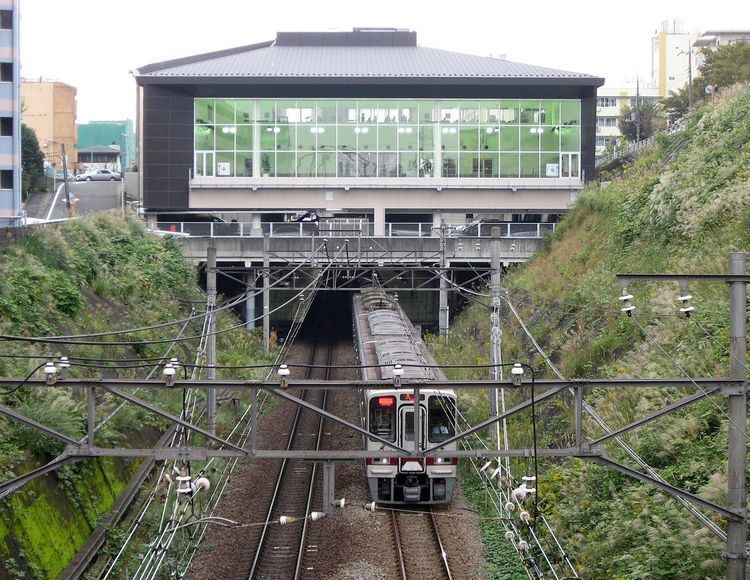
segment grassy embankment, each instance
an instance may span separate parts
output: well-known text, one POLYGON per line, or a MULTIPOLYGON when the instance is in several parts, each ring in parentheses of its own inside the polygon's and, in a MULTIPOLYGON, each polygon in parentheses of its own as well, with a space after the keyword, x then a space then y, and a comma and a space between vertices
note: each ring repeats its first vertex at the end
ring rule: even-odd
MULTIPOLYGON (((690 376, 728 375, 728 290, 724 284, 690 284, 696 311, 691 319, 677 316, 676 283, 629 285, 637 309, 635 321, 620 315, 617 297, 621 291, 616 272, 728 273, 728 253, 750 248, 750 87, 734 86, 692 115, 684 133, 664 138, 601 189, 595 183, 582 195, 546 247, 531 262, 510 272, 503 283, 534 335, 566 377, 632 377, 685 376, 670 357, 690 376)), ((542 507, 586 578, 713 578, 723 576, 722 543, 693 519, 673 498, 614 472, 580 460, 540 463, 542 507)), ((720 503, 725 503, 727 420, 708 400, 696 404, 627 435, 627 442, 670 483, 720 503)), ((691 392, 677 389, 625 389, 592 391, 586 398, 612 427, 622 426, 691 392)), ((431 349, 442 363, 488 363, 489 319, 486 307, 474 303, 458 318, 446 346, 432 340, 431 349)), ((572 443, 573 422, 570 398, 539 406, 540 446, 566 446, 572 443)), ((555 378, 506 308, 502 319, 504 360, 530 361, 545 377, 555 378)), ((529 415, 510 422, 512 444, 523 447, 530 443, 529 415)), ((486 395, 463 400, 464 407, 475 417, 487 412, 486 395)), ((487 524, 484 531, 491 545, 503 542, 497 529, 487 524)), ((615 460, 629 462, 613 444, 606 449, 615 460)), ((584 431, 594 438, 602 431, 588 420, 584 431)), ((724 411, 727 402, 715 396, 715 403, 724 411)), ((513 393, 512 402, 529 395, 513 393)))
MULTIPOLYGON (((101 332, 117 328, 131 328, 183 318, 190 312, 189 300, 201 301, 194 267, 184 260, 173 241, 147 235, 137 223, 102 215, 43 230, 19 243, 0 249, 0 333, 31 336, 101 332)), ((99 460, 78 463, 31 482, 0 502, 0 576, 55 578, 85 541, 100 516, 106 513, 138 464, 128 461, 99 460)), ((23 389, 0 398, 0 404, 14 407, 22 413, 73 437, 81 437, 85 431, 85 398, 79 393, 57 389, 41 390, 23 389)), ((3 480, 47 462, 63 449, 61 443, 9 421, 0 419, 0 476, 3 480)), ((97 359, 132 359, 163 356, 168 344, 112 346, 2 342, 2 355, 64 355, 97 359)), ((127 405, 97 436, 97 444, 123 442, 138 446, 151 444, 167 424, 154 416, 127 405)), ((218 364, 244 364, 264 358, 258 337, 240 332, 218 335, 218 364)), ((69 376, 144 378, 150 367, 124 368, 118 363, 100 363, 110 368, 72 367, 69 376)), ((0 358, 0 376, 26 376, 43 360, 23 358, 0 358)), ((181 324, 124 336, 109 337, 105 340, 157 340, 176 337, 181 324)), ((138 395, 178 412, 181 402, 178 395, 162 391, 138 395)), ((192 361, 196 340, 178 344, 170 354, 192 361)), ((100 418, 119 403, 100 394, 97 411, 100 418)), ((219 316, 219 329, 237 323, 228 312, 219 316)), ((186 335, 200 334, 201 321, 195 321, 185 331, 186 335)))

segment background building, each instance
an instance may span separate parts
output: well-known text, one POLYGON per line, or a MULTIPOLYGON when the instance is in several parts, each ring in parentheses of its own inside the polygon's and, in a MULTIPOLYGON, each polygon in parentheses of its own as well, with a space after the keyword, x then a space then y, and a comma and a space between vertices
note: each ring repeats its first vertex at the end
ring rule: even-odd
POLYGON ((393 29, 356 29, 351 32, 321 33, 279 33, 273 41, 145 66, 136 71, 139 94, 142 184, 145 208, 150 212, 179 211, 250 212, 264 220, 285 211, 316 210, 323 215, 367 217, 381 233, 386 222, 462 220, 477 213, 558 213, 565 210, 594 168, 595 90, 604 80, 588 75, 417 46, 416 32, 393 29))
POLYGON ((697 36, 684 31, 681 20, 662 21, 660 28, 652 39, 651 86, 656 87, 658 96, 667 97, 671 91, 676 91, 688 84, 691 75, 695 75, 699 64, 698 60, 699 50, 693 44, 697 36))
POLYGON ((21 147, 20 96, 19 19, 18 0, 0 0, 0 225, 19 225, 21 221, 21 147))
POLYGON ((78 138, 79 160, 86 165, 88 153, 90 162, 91 148, 106 147, 119 151, 118 160, 115 166, 107 165, 107 168, 122 172, 135 161, 135 136, 132 120, 101 121, 94 121, 78 125, 78 138))
POLYGON ((716 49, 725 45, 737 42, 750 42, 750 30, 712 30, 705 32, 698 37, 692 45, 696 48, 703 49, 701 48, 716 49))
POLYGON ((61 170, 62 160, 62 147, 64 144, 67 157, 68 168, 73 169, 76 158, 76 120, 77 108, 76 97, 77 91, 75 87, 58 81, 23 79, 21 85, 22 107, 22 121, 35 131, 41 148, 49 165, 61 170))
POLYGON ((618 123, 623 108, 635 106, 637 97, 643 103, 647 101, 658 101, 659 97, 655 88, 643 87, 634 87, 616 88, 603 86, 598 88, 597 93, 596 122, 596 156, 600 156, 608 145, 618 145, 622 137, 618 123))

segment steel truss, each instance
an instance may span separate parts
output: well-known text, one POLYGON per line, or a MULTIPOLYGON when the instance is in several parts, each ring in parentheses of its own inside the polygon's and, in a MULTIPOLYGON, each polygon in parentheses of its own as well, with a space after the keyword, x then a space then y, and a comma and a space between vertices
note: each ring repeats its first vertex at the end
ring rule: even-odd
MULTIPOLYGON (((30 480, 71 462, 98 457, 151 458, 157 460, 206 460, 212 457, 234 458, 293 459, 328 462, 358 460, 370 458, 427 457, 468 457, 475 458, 506 457, 532 458, 536 451, 528 448, 489 450, 444 450, 447 445, 459 441, 530 408, 531 400, 527 400, 472 427, 436 445, 414 452, 381 438, 338 416, 308 403, 290 393, 289 388, 349 390, 366 389, 394 389, 391 381, 328 381, 290 380, 283 383, 272 381, 177 381, 172 387, 155 380, 106 379, 61 379, 50 385, 43 379, 3 378, 0 383, 11 388, 23 384, 28 388, 84 388, 88 394, 87 432, 91 434, 83 443, 7 408, 0 406, 0 414, 67 443, 66 450, 58 460, 0 484, 0 497, 13 491, 30 480), (383 450, 291 451, 279 449, 258 449, 253 436, 250 449, 239 447, 191 422, 182 419, 157 406, 125 392, 125 388, 156 389, 200 389, 251 390, 255 402, 261 389, 276 397, 309 410, 383 444, 383 450), (96 399, 93 395, 98 388, 205 437, 212 445, 175 448, 160 447, 144 449, 112 448, 99 447, 94 444, 93 431, 96 399)), ((535 388, 542 390, 535 398, 536 403, 552 398, 570 388, 574 388, 575 432, 575 446, 567 448, 536 449, 537 456, 551 458, 575 457, 612 468, 673 495, 684 498, 716 513, 730 521, 743 521, 744 511, 727 508, 633 470, 608 458, 601 444, 616 435, 621 435, 700 400, 705 393, 690 395, 602 437, 589 440, 582 436, 583 393, 595 388, 701 387, 707 394, 747 392, 748 386, 744 380, 725 378, 684 379, 680 378, 654 379, 611 379, 535 380, 535 388)), ((510 381, 475 380, 471 381, 404 381, 399 387, 405 389, 480 389, 501 388, 517 390, 531 385, 514 386, 510 381)), ((256 434, 257 413, 251 413, 251 431, 256 434)))

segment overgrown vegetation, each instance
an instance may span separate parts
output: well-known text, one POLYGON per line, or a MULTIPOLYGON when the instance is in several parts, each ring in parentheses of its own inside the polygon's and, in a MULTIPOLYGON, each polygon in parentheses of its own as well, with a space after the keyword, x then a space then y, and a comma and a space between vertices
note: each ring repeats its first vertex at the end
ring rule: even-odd
MULTIPOLYGON (((728 252, 748 249, 750 242, 750 88, 745 83, 725 90, 691 116, 684 134, 664 138, 603 189, 594 184, 581 196, 544 251, 506 277, 503 286, 537 339, 566 377, 641 377, 726 375, 728 371, 728 305, 725 285, 704 283, 689 286, 697 311, 691 319, 677 316, 677 284, 632 284, 627 290, 635 295, 636 317, 632 320, 620 315, 617 297, 622 290, 614 274, 627 272, 706 273, 728 272, 728 252)), ((564 462, 543 461, 540 465, 540 504, 573 557, 583 578, 713 578, 723 576, 722 543, 669 496, 594 464, 573 460, 564 462)), ((719 503, 725 502, 727 421, 711 402, 704 400, 629 434, 625 440, 669 482, 719 503)), ((586 398, 611 427, 620 427, 693 391, 676 389, 597 390, 586 398)), ((449 363, 486 363, 489 359, 489 319, 486 306, 474 304, 460 316, 446 345, 434 339, 430 345, 439 361, 449 363)), ((570 446, 573 423, 570 398, 539 405, 540 446, 570 446)), ((529 361, 543 376, 554 377, 506 308, 503 313, 503 359, 529 361)), ((510 421, 511 444, 524 447, 530 445, 529 415, 510 421)), ((461 401, 469 413, 479 417, 487 408, 485 394, 461 401)), ((614 460, 629 461, 614 443, 606 448, 614 460)), ((592 438, 603 433, 593 422, 585 422, 585 432, 592 438)), ((511 393, 509 405, 528 397, 527 393, 511 393)), ((715 396, 715 405, 725 410, 725 400, 715 396)))
MULTIPOLYGON (((191 301, 201 302, 194 267, 183 258, 173 240, 146 234, 140 224, 107 215, 95 216, 40 230, 19 243, 0 248, 0 334, 32 336, 105 332, 118 328, 134 328, 185 318, 190 312, 191 301)), ((31 483, 0 502, 0 576, 56 577, 121 491, 137 463, 106 461, 76 463, 31 483)), ((135 341, 172 339, 181 331, 182 324, 93 340, 94 344, 76 345, 68 343, 48 345, 21 341, 3 341, 0 376, 29 376, 45 359, 23 357, 62 355, 89 358, 94 366, 72 366, 69 376, 143 378, 151 368, 123 364, 123 360, 162 356, 170 343, 139 344, 135 341), (119 346, 99 346, 95 340, 127 342, 119 346)), ((0 397, 1 403, 76 439, 85 433, 85 400, 81 393, 60 389, 22 389, 0 397)), ((63 448, 57 441, 12 421, 0 420, 0 480, 33 468, 55 457, 63 448)), ((97 444, 113 443, 149 446, 166 426, 165 420, 127 405, 97 435, 97 444)), ((264 359, 259 336, 241 331, 217 335, 218 364, 250 364, 264 359)), ((137 395, 179 414, 182 403, 180 393, 158 391, 142 392, 137 395)), ((170 353, 184 361, 193 360, 196 340, 178 343, 170 353)), ((98 395, 97 418, 101 418, 119 404, 119 400, 98 395)), ((227 311, 217 318, 220 330, 237 324, 227 311)), ((184 336, 200 335, 201 319, 186 326, 184 336)), ((251 378, 246 371, 236 371, 233 376, 251 378)))

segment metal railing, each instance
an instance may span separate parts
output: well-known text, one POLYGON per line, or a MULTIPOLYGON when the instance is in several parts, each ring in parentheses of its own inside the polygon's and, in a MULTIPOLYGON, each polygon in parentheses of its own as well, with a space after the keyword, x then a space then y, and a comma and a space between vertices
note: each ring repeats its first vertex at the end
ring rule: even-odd
POLYGON ((324 237, 359 237, 363 236, 404 237, 420 238, 427 237, 440 237, 444 233, 449 237, 483 238, 487 237, 539 239, 553 232, 557 224, 551 223, 527 223, 511 222, 459 224, 447 224, 443 226, 436 226, 430 222, 390 222, 383 224, 376 224, 365 219, 338 219, 329 221, 313 222, 159 222, 152 224, 151 229, 164 233, 185 236, 210 237, 324 237))
POLYGON ((655 143, 659 135, 671 135, 681 131, 686 127, 686 117, 682 117, 667 129, 654 134, 648 138, 629 145, 623 148, 617 149, 602 157, 595 163, 596 167, 601 167, 621 157, 626 157, 646 148, 655 143))

